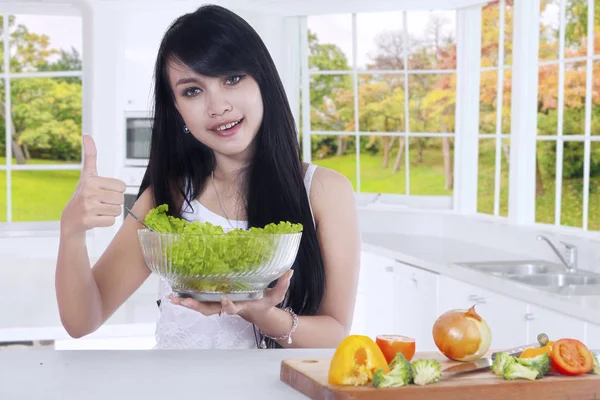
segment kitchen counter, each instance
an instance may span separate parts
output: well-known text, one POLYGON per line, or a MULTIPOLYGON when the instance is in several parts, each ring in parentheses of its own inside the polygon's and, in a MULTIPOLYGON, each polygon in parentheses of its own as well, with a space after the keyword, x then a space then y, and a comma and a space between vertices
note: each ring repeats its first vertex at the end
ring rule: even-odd
POLYGON ((363 250, 392 258, 400 262, 453 278, 500 294, 525 301, 532 304, 572 316, 585 321, 600 325, 600 295, 570 296, 555 294, 526 285, 469 269, 455 264, 460 262, 524 260, 537 259, 525 254, 519 254, 495 248, 478 245, 455 239, 446 237, 384 233, 363 233, 363 250))
POLYGON ((43 399, 48 400, 105 400, 132 399, 155 400, 194 398, 211 399, 287 399, 308 399, 304 395, 279 380, 280 363, 283 359, 303 357, 312 358, 333 356, 334 349, 284 349, 280 350, 196 350, 88 351, 20 350, 0 351, 0 399, 13 400, 43 399))

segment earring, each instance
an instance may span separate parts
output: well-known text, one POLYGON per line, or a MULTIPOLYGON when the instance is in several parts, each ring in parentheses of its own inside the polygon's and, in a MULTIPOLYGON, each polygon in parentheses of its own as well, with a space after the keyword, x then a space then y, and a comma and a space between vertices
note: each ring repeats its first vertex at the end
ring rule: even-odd
POLYGON ((190 132, 189 127, 188 129, 187 125, 184 125, 184 132, 187 134, 191 133, 190 132))

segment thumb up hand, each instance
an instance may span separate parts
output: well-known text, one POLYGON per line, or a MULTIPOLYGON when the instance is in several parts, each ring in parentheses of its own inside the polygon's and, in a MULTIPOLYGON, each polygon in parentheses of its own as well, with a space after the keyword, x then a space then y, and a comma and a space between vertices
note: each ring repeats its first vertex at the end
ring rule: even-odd
POLYGON ((120 215, 122 211, 121 207, 124 203, 124 194, 126 187, 125 183, 118 179, 99 177, 97 171, 97 150, 93 139, 90 135, 84 134, 82 140, 84 159, 79 181, 72 197, 64 209, 61 218, 61 231, 63 235, 83 235, 87 230, 97 227, 105 227, 112 226, 115 222, 115 218, 120 215))

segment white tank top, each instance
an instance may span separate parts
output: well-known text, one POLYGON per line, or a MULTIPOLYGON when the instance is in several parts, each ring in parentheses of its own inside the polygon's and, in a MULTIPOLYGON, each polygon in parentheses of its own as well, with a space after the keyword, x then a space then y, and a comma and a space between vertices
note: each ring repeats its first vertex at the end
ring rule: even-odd
MULTIPOLYGON (((161 279, 159 283, 160 314, 157 322, 155 336, 157 349, 224 349, 257 348, 256 339, 252 324, 238 316, 219 315, 206 316, 196 311, 172 304, 167 297, 173 292, 168 283, 161 279)), ((192 209, 186 208, 182 210, 182 217, 189 221, 204 221, 227 228, 231 228, 226 218, 213 212, 194 199, 191 203, 192 209)), ((310 200, 310 190, 313 176, 317 165, 310 164, 305 174, 304 183, 310 200)), ((230 220, 234 227, 242 229, 247 229, 247 221, 230 220)))

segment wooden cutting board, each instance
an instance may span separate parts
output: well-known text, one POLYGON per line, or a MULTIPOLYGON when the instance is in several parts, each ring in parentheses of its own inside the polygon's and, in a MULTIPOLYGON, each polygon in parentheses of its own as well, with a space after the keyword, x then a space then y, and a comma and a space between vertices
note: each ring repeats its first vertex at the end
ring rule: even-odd
POLYGON ((422 386, 413 384, 397 388, 380 389, 369 386, 340 386, 327 384, 330 359, 294 359, 282 360, 279 379, 312 399, 342 400, 349 399, 379 400, 384 399, 421 400, 522 400, 526 399, 543 400, 600 400, 600 374, 587 374, 576 376, 549 375, 535 381, 523 380, 505 380, 488 370, 459 374, 444 374, 443 370, 461 362, 451 361, 438 352, 417 352, 412 361, 419 359, 437 359, 442 365, 442 378, 438 383, 422 386))

